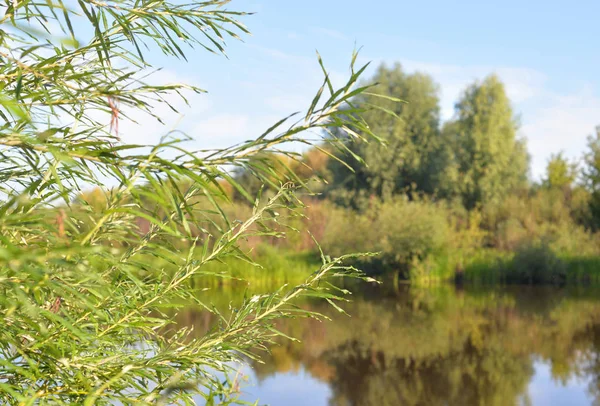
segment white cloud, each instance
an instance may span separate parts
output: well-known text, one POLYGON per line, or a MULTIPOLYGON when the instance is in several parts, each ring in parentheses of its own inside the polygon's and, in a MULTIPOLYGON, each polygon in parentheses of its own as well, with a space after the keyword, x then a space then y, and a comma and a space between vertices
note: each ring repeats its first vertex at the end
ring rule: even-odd
MULTIPOLYGON (((119 123, 119 134, 124 142, 135 144, 151 145, 155 144, 165 135, 171 131, 184 128, 201 113, 205 113, 210 110, 211 104, 207 94, 197 94, 191 91, 183 92, 189 104, 178 95, 172 94, 164 96, 164 100, 170 104, 177 112, 172 110, 166 103, 153 102, 152 113, 160 117, 164 124, 162 124, 154 118, 146 113, 135 109, 124 109, 124 113, 130 116, 131 120, 121 119, 119 123)), ((156 85, 162 85, 180 83, 197 86, 194 82, 167 70, 162 70, 153 74, 143 81, 156 85)), ((98 114, 98 119, 109 123, 111 117, 107 114, 98 114)))
POLYGON ((258 116, 253 116, 242 114, 222 113, 204 119, 197 122, 189 134, 194 139, 193 146, 198 149, 213 149, 227 147, 259 136, 281 118, 280 116, 271 115, 267 114, 258 116))
POLYGON ((500 77, 505 84, 508 95, 514 104, 522 103, 540 95, 544 90, 544 85, 546 81, 546 77, 543 73, 529 68, 507 67, 499 67, 468 65, 466 66, 458 65, 425 63, 416 61, 406 61, 401 64, 409 71, 421 71, 432 75, 441 87, 441 100, 442 118, 447 119, 451 118, 454 112, 454 105, 466 87, 475 81, 480 80, 490 74, 495 73, 500 77))
POLYGON ((266 100, 266 105, 275 111, 280 112, 285 115, 293 113, 293 112, 302 111, 306 109, 311 101, 309 92, 306 92, 306 95, 295 94, 289 95, 280 94, 269 97, 266 100))
MULTIPOLYGON (((252 105, 241 104, 230 110, 225 105, 219 104, 211 105, 209 95, 192 95, 190 99, 191 108, 187 108, 181 101, 174 100, 176 107, 182 111, 183 115, 173 113, 165 106, 154 112, 161 116, 167 125, 162 126, 136 112, 133 117, 141 124, 126 123, 120 124, 120 132, 124 141, 132 143, 155 143, 171 129, 180 129, 193 140, 185 144, 188 149, 201 150, 227 147, 260 136, 265 130, 284 117, 296 111, 304 111, 308 107, 322 82, 323 75, 315 58, 293 55, 275 49, 253 46, 256 50, 274 59, 275 66, 285 66, 290 68, 279 72, 277 79, 247 81, 238 83, 244 92, 260 93, 261 97, 254 101, 252 105)), ((331 70, 330 77, 334 84, 343 84, 349 75, 331 70)), ((178 77, 170 72, 165 72, 158 83, 175 81, 178 77)))
POLYGON ((210 148, 223 147, 240 141, 245 134, 247 136, 250 118, 246 115, 226 114, 220 114, 200 121, 195 125, 190 135, 204 148, 210 148))
POLYGON ((321 27, 310 27, 310 30, 314 33, 327 36, 334 39, 339 40, 348 40, 348 37, 346 35, 339 31, 332 29, 325 28, 321 27))
POLYGON ((585 87, 579 91, 568 95, 546 94, 546 102, 539 107, 534 108, 529 115, 523 117, 522 133, 527 137, 529 150, 532 155, 532 173, 538 178, 543 174, 548 157, 553 153, 564 151, 567 156, 573 159, 579 159, 586 148, 586 137, 593 132, 596 125, 600 124, 600 95, 596 94, 589 87, 585 87))
MULTIPOLYGON (((314 69, 309 72, 307 71, 301 81, 297 81, 293 84, 279 86, 279 89, 272 95, 266 96, 265 101, 265 105, 273 111, 284 116, 296 112, 305 112, 311 103, 318 91, 320 86, 324 84, 324 75, 320 69, 314 69)), ((329 79, 334 89, 338 89, 346 84, 350 76, 350 73, 344 73, 333 70, 328 70, 329 79)), ((322 102, 327 99, 329 95, 329 90, 325 90, 320 102, 322 102)))
POLYGON ((300 56, 273 48, 260 46, 253 44, 247 44, 247 46, 252 48, 261 53, 270 57, 281 61, 294 63, 296 64, 300 63, 305 64, 309 62, 314 62, 314 59, 308 58, 304 56, 300 56))

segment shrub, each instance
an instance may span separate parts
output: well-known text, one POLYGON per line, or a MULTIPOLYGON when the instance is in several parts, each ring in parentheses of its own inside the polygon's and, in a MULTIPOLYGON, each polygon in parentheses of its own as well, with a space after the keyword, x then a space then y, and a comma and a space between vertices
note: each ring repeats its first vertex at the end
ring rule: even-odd
POLYGON ((483 219, 482 226, 488 233, 487 246, 504 250, 513 251, 527 243, 546 244, 561 253, 598 253, 598 246, 593 236, 574 220, 571 208, 564 192, 556 189, 540 189, 529 195, 513 195, 501 202, 493 204, 483 208, 483 219))
POLYGON ((565 262, 559 258, 551 248, 547 244, 541 243, 536 244, 525 244, 517 249, 511 261, 505 265, 504 280, 509 283, 548 284, 565 284, 567 276, 567 266, 565 262))
POLYGON ((373 220, 366 215, 353 210, 334 206, 330 206, 327 211, 327 219, 321 242, 323 249, 332 255, 336 255, 348 248, 354 247, 359 252, 377 251, 376 240, 380 237, 379 232, 382 230, 373 230, 373 220))
POLYGON ((516 248, 514 252, 510 253, 493 250, 484 250, 469 259, 465 265, 464 274, 464 280, 476 283, 493 283, 551 285, 561 285, 572 279, 570 275, 573 271, 570 261, 562 258, 545 242, 527 242, 516 248))
POLYGON ((403 198, 398 198, 384 202, 372 200, 368 210, 362 213, 350 209, 334 208, 330 213, 322 242, 323 247, 329 252, 336 253, 349 249, 365 252, 380 252, 379 256, 371 260, 371 267, 373 272, 381 272, 392 269, 394 270, 407 269, 414 259, 420 259, 443 252, 448 246, 449 229, 445 211, 435 204, 425 201, 409 201, 403 198))
POLYGON ((433 254, 438 254, 448 247, 448 225, 444 210, 435 204, 424 201, 408 201, 402 198, 398 198, 384 203, 374 211, 374 229, 383 234, 378 244, 378 248, 383 254, 384 260, 390 264, 399 263, 406 263, 413 258, 424 258, 433 254))

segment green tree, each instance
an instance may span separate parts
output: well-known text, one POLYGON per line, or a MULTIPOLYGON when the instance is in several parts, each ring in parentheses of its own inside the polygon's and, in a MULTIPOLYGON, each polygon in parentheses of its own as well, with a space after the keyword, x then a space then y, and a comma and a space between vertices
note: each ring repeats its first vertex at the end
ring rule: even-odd
POLYGON ((595 230, 600 229, 600 125, 596 129, 595 135, 588 137, 587 151, 584 155, 582 174, 583 181, 590 194, 589 199, 590 217, 591 227, 595 230))
POLYGON ((546 166, 546 173, 543 181, 543 185, 549 188, 554 188, 564 190, 569 190, 573 185, 577 177, 577 166, 575 163, 571 163, 564 157, 562 152, 557 154, 552 154, 546 166))
POLYGON ((526 183, 528 168, 528 154, 523 140, 519 140, 516 135, 518 125, 503 85, 497 76, 492 75, 480 83, 476 83, 468 87, 456 105, 456 119, 446 124, 443 138, 453 149, 458 182, 455 188, 467 208, 473 208, 481 204, 500 199, 512 190, 526 183))
MULTIPOLYGON (((1 404, 191 404, 193 393, 223 403, 235 400, 237 383, 226 382, 216 373, 229 371, 227 365, 276 336, 275 319, 301 314, 290 302, 307 293, 321 297, 327 284, 320 282, 332 273, 357 275, 353 269, 341 266, 342 259, 323 258, 322 265, 300 286, 279 289, 274 293, 241 298, 241 305, 214 330, 195 338, 188 329, 169 330, 175 314, 188 302, 213 310, 204 295, 196 296, 189 281, 210 274, 208 264, 235 258, 249 260, 237 242, 251 236, 284 236, 273 227, 281 221, 278 212, 298 211, 296 188, 280 176, 277 190, 267 201, 259 200, 245 218, 229 219, 221 207, 229 196, 223 182, 229 183, 250 201, 256 200, 231 177, 229 168, 243 167, 265 179, 278 176, 269 164, 251 158, 286 148, 284 143, 301 139, 305 131, 358 129, 364 137, 374 137, 357 116, 346 116, 341 109, 357 92, 352 89, 364 69, 353 70, 346 85, 336 90, 327 78, 300 120, 294 123, 283 120, 252 141, 216 151, 186 151, 179 136, 168 135, 157 145, 142 146, 126 144, 118 135, 118 122, 139 109, 152 115, 157 103, 166 103, 166 94, 203 90, 181 84, 153 85, 148 51, 161 51, 168 56, 184 58, 189 45, 218 53, 224 50, 224 40, 248 32, 238 19, 245 14, 225 9, 226 0, 181 2, 124 0, 68 2, 68 7, 61 0, 44 2, 6 1, 0 23, 0 140, 0 396, 1 404), (80 193, 95 186, 103 200, 93 207, 80 193), (78 41, 74 28, 90 40, 78 41), (139 219, 148 221, 140 228, 139 219)), ((324 140, 341 148, 346 145, 331 137, 324 140)))
POLYGON ((372 79, 377 85, 374 93, 364 94, 352 101, 355 110, 373 107, 370 111, 362 115, 372 130, 384 140, 386 145, 359 142, 353 138, 349 140, 349 147, 352 152, 363 157, 367 166, 363 166, 357 161, 350 169, 332 159, 333 189, 340 193, 340 189, 348 191, 352 200, 361 195, 385 197, 411 190, 434 193, 442 183, 440 178, 445 174, 443 157, 440 153, 439 130, 440 126, 439 89, 430 76, 420 73, 407 74, 400 65, 396 64, 392 67, 380 66, 372 79), (398 103, 397 99, 410 101, 406 103, 398 103))

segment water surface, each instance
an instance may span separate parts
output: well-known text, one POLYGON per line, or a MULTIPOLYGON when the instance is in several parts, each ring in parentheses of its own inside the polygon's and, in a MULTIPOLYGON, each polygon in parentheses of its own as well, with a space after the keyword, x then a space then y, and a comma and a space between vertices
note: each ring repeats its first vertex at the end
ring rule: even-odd
MULTIPOLYGON (((359 294, 345 308, 352 317, 343 316, 323 303, 307 302, 302 305, 329 315, 334 321, 298 320, 282 321, 278 327, 287 334, 301 339, 300 343, 283 341, 263 357, 264 364, 252 363, 242 368, 241 398, 269 405, 466 405, 585 405, 600 404, 600 290, 590 288, 564 289, 531 287, 480 289, 446 286, 430 289, 399 289, 395 293, 373 288, 359 294)), ((194 325, 201 330, 211 326, 211 315, 192 309, 180 316, 180 322, 194 325)))

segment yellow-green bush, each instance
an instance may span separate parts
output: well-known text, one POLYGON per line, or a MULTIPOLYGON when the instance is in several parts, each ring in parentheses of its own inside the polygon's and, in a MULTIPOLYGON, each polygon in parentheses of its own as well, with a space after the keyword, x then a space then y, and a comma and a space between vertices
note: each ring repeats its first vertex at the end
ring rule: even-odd
POLYGON ((482 208, 483 218, 482 226, 488 233, 486 245, 500 250, 515 251, 525 244, 532 243, 540 244, 544 243, 554 250, 561 253, 583 253, 590 254, 598 252, 597 238, 576 222, 572 215, 572 207, 570 207, 570 196, 565 194, 563 190, 553 189, 541 189, 532 194, 521 195, 515 194, 500 202, 482 208))
POLYGON ((366 211, 361 213, 348 209, 334 208, 330 211, 322 241, 322 245, 325 251, 334 255, 351 247, 358 251, 380 253, 373 263, 384 268, 379 271, 387 268, 401 269, 405 268, 415 259, 425 258, 430 255, 438 254, 447 249, 449 245, 449 225, 444 210, 433 203, 425 201, 410 201, 400 198, 383 202, 371 201, 371 207, 366 211))

